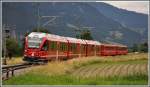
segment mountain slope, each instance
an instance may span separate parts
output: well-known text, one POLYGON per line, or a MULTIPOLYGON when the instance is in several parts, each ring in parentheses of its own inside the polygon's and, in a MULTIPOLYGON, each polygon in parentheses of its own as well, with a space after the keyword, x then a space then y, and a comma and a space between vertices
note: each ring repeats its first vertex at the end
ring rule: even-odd
POLYGON ((129 29, 138 33, 144 38, 145 38, 146 41, 148 37, 148 15, 140 13, 139 13, 132 11, 128 11, 124 9, 121 9, 105 3, 88 3, 92 6, 96 8, 104 15, 122 24, 122 26, 129 28, 129 29))
MULTIPOLYGON (((73 28, 78 27, 82 27, 86 26, 95 27, 91 29, 92 35, 93 36, 95 40, 103 41, 105 40, 112 41, 124 44, 131 46, 134 43, 141 42, 141 38, 142 40, 144 38, 138 33, 128 28, 126 28, 119 23, 120 22, 115 21, 108 17, 103 14, 96 8, 92 6, 87 3, 82 3, 66 2, 68 3, 62 2, 52 3, 48 2, 50 3, 40 3, 39 8, 40 6, 40 14, 43 15, 47 15, 51 16, 55 15, 59 16, 54 22, 49 25, 45 26, 48 30, 49 29, 52 33, 65 36, 69 36, 74 37, 76 33, 75 33, 73 28)), ((3 24, 14 24, 17 26, 16 29, 18 36, 23 34, 27 31, 31 31, 37 24, 37 16, 34 3, 3 3, 3 24)), ((42 21, 41 19, 41 25, 44 24, 47 19, 43 19, 42 21)))

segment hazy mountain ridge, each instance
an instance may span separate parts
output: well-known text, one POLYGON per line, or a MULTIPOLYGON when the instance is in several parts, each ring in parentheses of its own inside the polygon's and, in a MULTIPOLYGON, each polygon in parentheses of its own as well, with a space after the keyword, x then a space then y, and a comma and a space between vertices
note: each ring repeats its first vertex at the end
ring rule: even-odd
MULTIPOLYGON (((99 9, 94 6, 93 6, 88 3, 75 3, 71 2, 69 3, 65 3, 61 2, 63 3, 41 3, 40 6, 40 14, 43 15, 55 15, 59 16, 55 21, 55 23, 51 23, 51 25, 50 26, 46 26, 52 33, 65 36, 70 36, 74 37, 76 33, 74 31, 73 27, 82 27, 86 26, 93 27, 91 31, 94 38, 96 40, 102 41, 105 40, 117 42, 124 44, 131 45, 134 43, 139 42, 141 42, 142 39, 147 39, 141 35, 141 34, 123 26, 119 22, 115 20, 115 21, 110 18, 100 11, 99 10, 99 9)), ((37 22, 35 6, 33 3, 4 3, 3 8, 3 18, 3 24, 14 24, 17 26, 16 31, 18 35, 22 34, 25 32, 30 30, 37 25, 37 22)), ((41 20, 42 24, 48 19, 41 20)))
POLYGON ((138 33, 143 37, 147 39, 148 33, 147 34, 148 30, 148 16, 147 14, 139 13, 132 11, 128 11, 128 10, 115 7, 114 6, 103 3, 88 3, 92 6, 98 9, 101 13, 110 18, 120 23, 121 23, 122 26, 129 28, 129 29, 138 33))

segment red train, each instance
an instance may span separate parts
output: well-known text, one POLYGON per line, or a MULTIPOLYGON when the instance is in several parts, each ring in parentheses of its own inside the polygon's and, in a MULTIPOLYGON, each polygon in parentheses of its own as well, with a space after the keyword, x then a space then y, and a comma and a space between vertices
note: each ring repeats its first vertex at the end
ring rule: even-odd
POLYGON ((124 55, 128 53, 127 46, 121 45, 103 44, 97 41, 87 40, 73 38, 69 37, 65 37, 51 34, 35 32, 31 32, 25 39, 25 43, 24 58, 23 60, 25 61, 32 62, 37 62, 42 61, 47 62, 48 60, 63 59, 68 59, 76 57, 81 58, 79 57, 96 56, 109 56, 120 55, 124 55))

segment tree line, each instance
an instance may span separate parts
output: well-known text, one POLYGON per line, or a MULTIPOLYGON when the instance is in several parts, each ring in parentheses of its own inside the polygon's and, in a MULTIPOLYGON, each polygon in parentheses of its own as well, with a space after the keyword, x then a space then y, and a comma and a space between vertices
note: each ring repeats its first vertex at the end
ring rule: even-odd
POLYGON ((129 48, 129 52, 148 52, 148 43, 146 42, 141 43, 137 44, 138 43, 133 44, 133 46, 129 48))

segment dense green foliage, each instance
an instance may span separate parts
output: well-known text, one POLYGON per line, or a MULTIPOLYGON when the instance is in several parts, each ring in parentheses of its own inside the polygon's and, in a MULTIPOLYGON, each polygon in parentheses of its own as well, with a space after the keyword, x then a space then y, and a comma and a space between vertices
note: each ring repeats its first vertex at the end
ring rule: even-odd
POLYGON ((133 45, 130 49, 129 51, 132 52, 148 52, 148 43, 146 42, 139 44, 133 44, 133 45))
POLYGON ((43 27, 39 27, 41 28, 35 28, 30 32, 41 32, 45 33, 49 33, 51 32, 47 29, 43 27))
POLYGON ((90 31, 89 30, 85 30, 81 32, 81 33, 75 36, 78 38, 88 40, 92 40, 93 38, 90 31))
POLYGON ((22 48, 19 44, 16 39, 11 38, 7 38, 6 41, 6 55, 9 56, 9 55, 14 56, 20 56, 22 53, 22 48))

